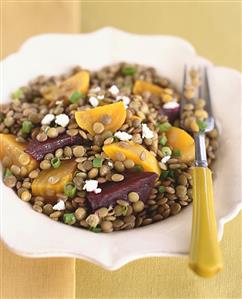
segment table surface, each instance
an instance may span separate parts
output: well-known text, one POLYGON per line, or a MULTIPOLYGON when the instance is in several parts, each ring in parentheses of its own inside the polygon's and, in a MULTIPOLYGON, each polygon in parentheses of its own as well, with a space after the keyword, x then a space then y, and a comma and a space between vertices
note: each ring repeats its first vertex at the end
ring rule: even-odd
MULTIPOLYGON (((17 256, 12 253, 1 243, 0 250, 0 294, 2 299, 29 298, 67 298, 103 298, 138 298, 242 298, 241 281, 241 236, 242 214, 225 226, 225 232, 221 244, 224 257, 224 271, 215 278, 208 280, 201 279, 194 275, 187 267, 187 259, 179 257, 175 258, 150 258, 132 262, 116 272, 109 272, 91 264, 80 260, 60 258, 52 259, 30 259, 17 256)), ((202 1, 195 3, 180 1, 171 1, 128 3, 100 1, 84 1, 80 3, 69 1, 64 2, 48 1, 43 2, 31 1, 12 1, 4 0, 2 6, 1 31, 3 46, 1 50, 1 58, 14 51, 26 38, 35 34, 47 32, 80 32, 87 32, 103 26, 111 25, 130 31, 140 33, 149 33, 172 34, 181 36, 192 42, 200 54, 209 58, 218 64, 232 67, 241 70, 241 3, 230 1, 225 1, 209 3, 202 1), (13 26, 13 20, 17 22, 17 26, 13 26)))

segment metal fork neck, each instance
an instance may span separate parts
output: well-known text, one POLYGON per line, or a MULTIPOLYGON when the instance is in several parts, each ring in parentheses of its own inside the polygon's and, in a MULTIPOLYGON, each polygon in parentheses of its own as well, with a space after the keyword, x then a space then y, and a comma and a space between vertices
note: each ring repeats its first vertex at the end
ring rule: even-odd
POLYGON ((195 143, 195 166, 202 167, 206 167, 208 166, 207 159, 206 150, 205 135, 204 133, 200 133, 200 132, 194 135, 195 143))

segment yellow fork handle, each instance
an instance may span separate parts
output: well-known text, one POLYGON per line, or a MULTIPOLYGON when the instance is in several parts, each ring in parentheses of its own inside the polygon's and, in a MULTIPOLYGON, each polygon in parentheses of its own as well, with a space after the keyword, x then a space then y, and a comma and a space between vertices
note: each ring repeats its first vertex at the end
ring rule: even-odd
POLYGON ((198 167, 193 168, 193 208, 192 231, 190 248, 189 263, 190 268, 198 275, 204 277, 212 277, 218 272, 222 270, 222 258, 219 243, 217 237, 217 231, 214 207, 213 189, 211 172, 208 168, 198 167))

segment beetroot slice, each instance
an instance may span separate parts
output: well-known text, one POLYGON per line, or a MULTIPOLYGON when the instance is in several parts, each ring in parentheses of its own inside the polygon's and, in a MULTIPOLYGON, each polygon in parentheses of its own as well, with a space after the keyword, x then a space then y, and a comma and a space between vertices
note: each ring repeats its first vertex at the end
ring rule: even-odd
POLYGON ((124 180, 120 182, 108 182, 100 185, 101 190, 102 189, 101 193, 95 194, 94 192, 90 192, 86 195, 92 209, 95 210, 101 207, 107 207, 115 205, 117 200, 122 199, 128 201, 128 194, 131 192, 137 192, 140 198, 144 203, 149 197, 152 189, 157 178, 157 174, 152 172, 132 172, 125 174, 124 180))
POLYGON ((79 135, 74 136, 70 136, 66 134, 63 134, 53 139, 48 139, 44 142, 40 142, 36 140, 30 141, 26 148, 25 152, 31 155, 34 159, 38 160, 42 160, 44 156, 48 153, 52 153, 56 151, 55 150, 59 148, 63 148, 64 146, 71 145, 82 144, 84 143, 84 139, 79 135))
POLYGON ((180 110, 180 106, 178 106, 174 108, 166 108, 164 107, 160 108, 160 113, 161 115, 165 115, 167 116, 170 123, 173 123, 179 116, 180 110))

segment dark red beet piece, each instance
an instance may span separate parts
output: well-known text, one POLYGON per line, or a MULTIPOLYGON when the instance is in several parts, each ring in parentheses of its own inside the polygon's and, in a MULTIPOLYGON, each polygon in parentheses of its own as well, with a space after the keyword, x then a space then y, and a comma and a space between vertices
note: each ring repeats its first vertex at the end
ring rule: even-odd
POLYGON ((178 107, 170 108, 166 108, 164 107, 160 108, 160 111, 161 115, 165 115, 167 116, 170 123, 173 123, 179 116, 180 109, 180 105, 176 106, 178 107))
POLYGON ((59 148, 63 148, 64 146, 71 145, 82 144, 84 143, 84 139, 79 135, 74 136, 70 136, 66 134, 63 134, 53 139, 48 139, 44 142, 40 142, 36 140, 30 141, 26 148, 25 152, 31 155, 34 159, 38 160, 42 160, 44 156, 48 153, 52 153, 56 151, 55 150, 59 148))
POLYGON ((126 174, 124 180, 120 182, 108 182, 100 185, 101 190, 102 189, 101 193, 95 194, 94 192, 90 192, 86 195, 92 209, 95 210, 101 207, 108 207, 115 204, 118 199, 122 199, 128 201, 128 194, 131 192, 137 192, 140 198, 144 203, 149 197, 152 189, 157 178, 157 174, 152 172, 131 172, 126 174))

